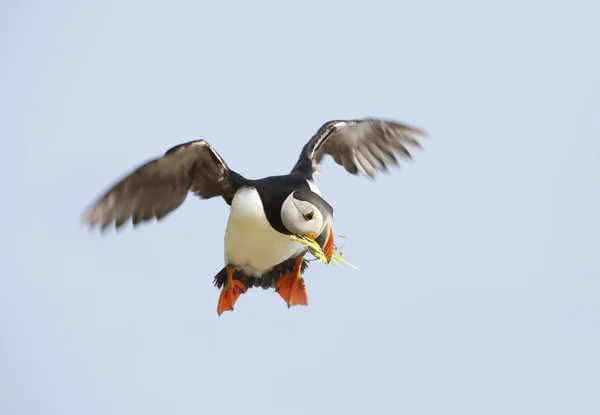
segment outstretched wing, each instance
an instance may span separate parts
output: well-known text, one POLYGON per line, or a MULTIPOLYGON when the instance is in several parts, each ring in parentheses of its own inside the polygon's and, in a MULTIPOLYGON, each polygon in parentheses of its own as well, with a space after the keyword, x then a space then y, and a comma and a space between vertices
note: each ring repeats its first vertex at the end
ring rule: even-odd
POLYGON ((349 173, 356 174, 360 172, 366 176, 373 178, 378 171, 386 171, 388 166, 397 164, 397 156, 408 158, 412 158, 408 147, 421 147, 415 136, 426 135, 421 130, 391 121, 370 118, 359 120, 337 120, 326 122, 317 132, 304 147, 297 163, 293 170, 312 175, 325 155, 331 155, 336 163, 343 166, 349 173))
POLYGON ((134 225, 156 218, 160 220, 182 204, 190 191, 204 199, 221 196, 230 204, 237 187, 232 178, 232 172, 217 152, 205 140, 197 140, 176 146, 167 151, 165 155, 144 164, 126 176, 104 194, 86 213, 85 222, 92 226, 99 223, 103 231, 114 221, 117 229, 124 225, 131 217, 134 225))

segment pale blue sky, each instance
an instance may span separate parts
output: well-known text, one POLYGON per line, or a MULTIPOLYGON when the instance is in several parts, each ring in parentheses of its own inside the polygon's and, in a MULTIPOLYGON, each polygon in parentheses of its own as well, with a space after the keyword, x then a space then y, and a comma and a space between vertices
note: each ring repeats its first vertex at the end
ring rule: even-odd
POLYGON ((599 8, 593 1, 512 1, 492 2, 427 0, 398 2, 263 2, 41 1, 1 2, 0 133, 2 140, 3 233, 0 290, 0 413, 5 414, 362 414, 600 414, 600 197, 600 109, 599 8), (251 178, 289 171, 301 147, 325 120, 367 116, 392 118, 425 128, 431 136, 413 162, 376 181, 351 176, 328 159, 317 183, 336 211, 335 232, 350 237, 343 252, 361 271, 313 264, 306 275, 311 305, 289 309, 276 293, 254 289, 240 299, 233 314, 216 315, 218 293, 211 280, 222 267, 223 233, 229 208, 220 200, 200 201, 192 197, 165 222, 102 237, 79 226, 80 214, 110 183, 137 165, 179 143, 202 137, 214 145, 231 167, 251 178))

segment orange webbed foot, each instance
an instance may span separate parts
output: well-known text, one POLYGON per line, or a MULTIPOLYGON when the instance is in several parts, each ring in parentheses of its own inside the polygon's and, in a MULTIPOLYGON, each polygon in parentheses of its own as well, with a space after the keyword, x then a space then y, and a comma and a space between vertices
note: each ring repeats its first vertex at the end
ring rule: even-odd
POLYGON ((300 305, 308 306, 308 296, 304 280, 300 272, 303 259, 301 258, 296 261, 296 267, 292 271, 287 273, 280 277, 276 284, 276 291, 288 305, 288 308, 293 306, 300 305))
POLYGON ((219 316, 226 311, 233 311, 236 302, 241 294, 245 293, 246 289, 245 285, 241 281, 233 279, 234 268, 227 268, 228 277, 227 281, 220 294, 218 303, 217 312, 219 316))

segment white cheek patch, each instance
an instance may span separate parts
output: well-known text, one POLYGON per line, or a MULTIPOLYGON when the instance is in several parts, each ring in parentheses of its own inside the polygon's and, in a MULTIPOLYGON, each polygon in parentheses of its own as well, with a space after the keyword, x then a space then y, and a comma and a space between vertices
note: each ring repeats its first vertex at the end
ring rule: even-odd
POLYGON ((304 211, 304 206, 302 206, 301 202, 296 199, 292 198, 292 200, 291 201, 301 215, 304 211))
POLYGON ((318 234, 321 230, 323 221, 323 217, 320 211, 315 206, 308 202, 295 199, 290 195, 284 202, 282 206, 281 216, 283 224, 290 232, 302 235, 305 235, 309 233, 314 233, 318 234), (313 211, 313 218, 307 221, 304 215, 313 211))

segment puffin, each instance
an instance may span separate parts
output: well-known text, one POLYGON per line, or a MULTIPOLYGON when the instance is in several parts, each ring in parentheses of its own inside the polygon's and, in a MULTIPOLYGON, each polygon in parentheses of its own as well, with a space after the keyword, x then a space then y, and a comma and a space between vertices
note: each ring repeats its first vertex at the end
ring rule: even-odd
POLYGON ((201 199, 222 198, 230 209, 224 235, 224 266, 215 276, 213 282, 220 291, 217 307, 218 316, 233 309, 240 296, 252 288, 274 289, 289 307, 308 304, 308 294, 303 276, 309 261, 305 257, 309 250, 305 245, 293 240, 292 236, 307 238, 317 243, 324 253, 326 263, 330 262, 334 251, 333 208, 323 197, 314 180, 314 175, 319 175, 321 162, 328 155, 349 173, 374 179, 378 173, 398 164, 398 158, 413 159, 408 148, 422 148, 418 138, 426 135, 423 130, 396 121, 377 118, 326 121, 302 148, 297 161, 289 173, 256 179, 250 179, 231 169, 213 146, 203 139, 194 140, 172 147, 161 156, 146 162, 124 176, 99 197, 84 214, 84 223, 91 228, 99 226, 102 232, 113 226, 118 230, 131 220, 134 228, 141 223, 153 220, 161 221, 182 204, 190 192, 201 199))

